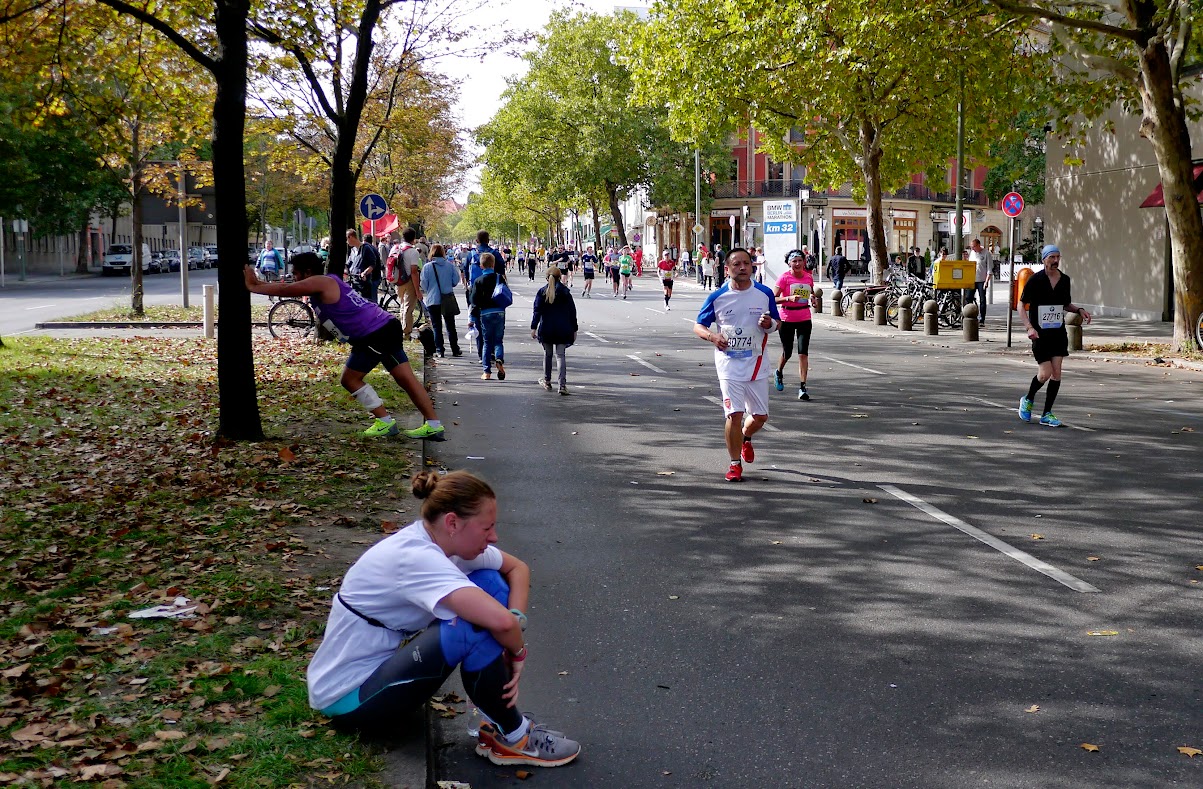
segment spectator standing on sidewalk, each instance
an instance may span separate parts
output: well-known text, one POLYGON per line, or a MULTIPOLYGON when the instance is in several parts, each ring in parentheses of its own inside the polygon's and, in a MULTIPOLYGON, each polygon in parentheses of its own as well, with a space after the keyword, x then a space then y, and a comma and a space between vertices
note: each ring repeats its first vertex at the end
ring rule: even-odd
POLYGON ((547 284, 537 292, 534 302, 531 326, 531 337, 540 342, 544 350, 543 376, 538 383, 550 392, 553 352, 559 365, 559 395, 569 395, 566 383, 566 349, 574 343, 578 329, 577 314, 571 291, 561 283, 562 274, 556 266, 547 271, 547 284))
POLYGON ((368 301, 376 304, 379 283, 381 279, 381 267, 376 246, 368 234, 362 243, 356 231, 350 229, 347 233, 348 253, 348 272, 356 281, 356 290, 368 301))
MULTIPOLYGON (((283 263, 279 251, 274 249, 273 242, 269 239, 266 244, 258 259, 257 268, 264 282, 278 282, 280 278, 280 273, 283 269, 283 263)), ((183 265, 187 264, 186 260, 183 265)))
POLYGON ((708 296, 699 312, 694 329, 695 334, 715 346, 715 360, 726 418, 724 432, 730 460, 725 479, 733 482, 742 481, 742 461, 752 463, 756 457, 750 438, 768 422, 768 367, 764 358, 769 334, 779 326, 779 315, 773 292, 765 286, 752 281, 752 258, 743 248, 732 248, 726 259, 730 280, 708 296))
POLYGON ((417 474, 410 484, 414 496, 422 501, 420 519, 372 546, 348 569, 334 598, 324 637, 307 670, 310 706, 330 717, 333 727, 370 736, 390 733, 398 717, 423 705, 457 667, 470 698, 488 721, 480 726, 475 752, 498 765, 560 766, 573 760, 580 752, 579 744, 522 715, 517 706, 518 687, 528 651, 523 634, 530 591, 529 565, 496 547, 497 496, 488 484, 463 470, 442 475, 428 471, 417 474))
POLYGON ((444 440, 445 430, 423 385, 417 380, 403 348, 404 335, 399 321, 378 305, 365 299, 336 275, 323 275, 323 261, 314 253, 300 253, 292 257, 294 283, 260 283, 249 264, 244 271, 245 285, 250 292, 282 297, 308 297, 319 323, 339 339, 352 345, 339 383, 377 419, 362 435, 370 437, 403 435, 416 439, 444 440), (364 377, 381 363, 409 397, 426 421, 418 429, 401 431, 379 396, 364 377))
POLYGON ((1042 386, 1049 382, 1040 425, 1059 428, 1062 424, 1052 411, 1060 387, 1063 360, 1068 354, 1068 338, 1064 323, 1064 312, 1077 312, 1088 325, 1092 320, 1090 313, 1072 303, 1070 277, 1060 272, 1061 254, 1055 244, 1042 247, 1041 258, 1045 268, 1028 279, 1019 300, 1028 307, 1021 314, 1038 368, 1027 393, 1020 401, 1019 416, 1025 421, 1031 420, 1034 397, 1042 386))
POLYGON ((975 264, 975 286, 973 290, 966 290, 963 295, 965 303, 969 303, 976 298, 979 314, 979 325, 984 327, 986 323, 986 290, 992 282, 993 268, 993 261, 989 252, 982 247, 980 239, 976 238, 972 241, 968 259, 975 264))
POLYGON ((440 244, 435 244, 431 249, 431 258, 423 268, 420 278, 422 288, 426 294, 425 303, 430 313, 436 342, 436 352, 439 357, 444 357, 446 344, 450 345, 454 357, 462 356, 455 323, 455 316, 458 312, 454 288, 458 275, 456 268, 445 256, 445 248, 440 244))
POLYGON ((774 384, 777 391, 784 391, 784 369, 796 346, 798 357, 800 381, 798 399, 804 401, 810 400, 807 385, 809 344, 813 327, 811 309, 814 299, 814 277, 807 268, 807 255, 804 248, 787 253, 785 262, 788 268, 779 278, 774 289, 775 299, 781 310, 781 321, 778 331, 782 346, 782 353, 774 375, 774 384))
POLYGON ((829 261, 828 268, 829 276, 833 283, 833 290, 843 291, 844 281, 850 267, 848 260, 844 257, 841 246, 836 246, 834 250, 834 254, 829 261))
POLYGON ((505 380, 504 353, 503 343, 505 324, 505 309, 507 305, 501 305, 494 298, 494 292, 498 284, 506 282, 504 273, 496 270, 496 259, 492 253, 487 252, 480 254, 480 262, 483 272, 471 285, 470 300, 478 316, 478 328, 480 332, 482 348, 481 358, 483 370, 481 380, 490 380, 492 376, 492 365, 496 363, 498 380, 505 380))

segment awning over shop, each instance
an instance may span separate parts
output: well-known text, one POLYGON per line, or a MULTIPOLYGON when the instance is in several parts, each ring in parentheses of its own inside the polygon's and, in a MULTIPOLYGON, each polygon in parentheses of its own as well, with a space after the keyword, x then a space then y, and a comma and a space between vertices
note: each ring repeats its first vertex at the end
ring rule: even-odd
MULTIPOLYGON (((1193 167, 1192 176, 1192 188, 1196 194, 1197 202, 1203 203, 1203 164, 1197 164, 1193 167)), ((1165 207, 1165 202, 1163 192, 1163 186, 1160 182, 1150 195, 1141 203, 1140 208, 1161 207, 1165 207)))

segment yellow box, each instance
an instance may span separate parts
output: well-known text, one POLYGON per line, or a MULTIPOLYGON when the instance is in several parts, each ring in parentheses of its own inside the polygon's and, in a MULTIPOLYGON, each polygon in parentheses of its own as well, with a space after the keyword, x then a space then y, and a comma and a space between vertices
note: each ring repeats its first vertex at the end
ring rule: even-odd
POLYGON ((962 289, 973 288, 975 281, 976 265, 972 261, 966 260, 947 259, 933 263, 933 284, 936 289, 962 289))

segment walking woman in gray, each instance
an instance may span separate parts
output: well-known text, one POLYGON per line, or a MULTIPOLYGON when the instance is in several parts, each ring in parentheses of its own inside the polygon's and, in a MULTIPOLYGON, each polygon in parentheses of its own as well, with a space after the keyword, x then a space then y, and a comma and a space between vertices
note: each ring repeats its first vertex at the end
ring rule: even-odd
POLYGON ((547 272, 547 285, 540 289, 535 297, 531 327, 531 336, 542 344, 545 355, 543 376, 539 382, 544 389, 550 391, 553 353, 558 357, 559 371, 559 394, 569 395, 566 383, 566 349, 575 342, 578 327, 576 309, 571 293, 560 281, 562 274, 558 267, 552 266, 547 272))

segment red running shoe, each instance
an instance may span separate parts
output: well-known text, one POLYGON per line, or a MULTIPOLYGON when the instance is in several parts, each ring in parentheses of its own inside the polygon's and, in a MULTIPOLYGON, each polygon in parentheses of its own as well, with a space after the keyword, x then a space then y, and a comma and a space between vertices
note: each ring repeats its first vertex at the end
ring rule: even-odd
POLYGON ((748 437, 743 439, 741 450, 741 457, 744 462, 753 463, 755 458, 755 452, 752 443, 748 437))
POLYGON ((731 463, 725 476, 725 479, 730 482, 737 482, 742 481, 742 465, 737 462, 735 463, 731 463))

